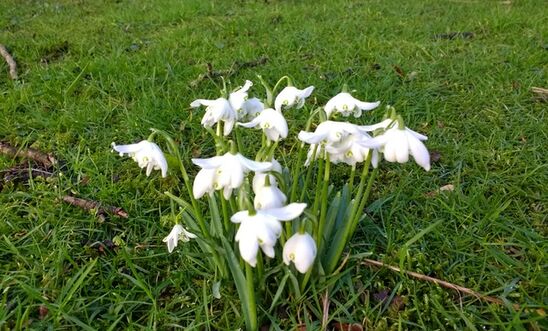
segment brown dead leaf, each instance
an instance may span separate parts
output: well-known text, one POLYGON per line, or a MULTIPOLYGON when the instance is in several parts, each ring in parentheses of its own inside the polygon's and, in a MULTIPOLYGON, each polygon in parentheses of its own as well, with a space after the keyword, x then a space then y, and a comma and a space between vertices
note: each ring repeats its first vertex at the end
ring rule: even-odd
POLYGON ((532 87, 531 90, 534 94, 535 93, 537 99, 540 100, 544 101, 548 101, 548 89, 537 87, 532 87))
POLYGON ((441 153, 439 151, 433 150, 430 153, 430 159, 432 163, 436 163, 440 161, 441 157, 441 153))
POLYGON ((396 74, 401 78, 405 78, 406 74, 405 73, 401 67, 397 65, 393 65, 393 68, 396 74))
POLYGON ((454 185, 452 184, 449 184, 442 186, 437 190, 429 192, 425 194, 428 197, 434 197, 438 195, 440 193, 445 191, 450 192, 454 191, 454 185))
POLYGON ((46 317, 49 311, 47 307, 44 305, 40 305, 38 309, 39 319, 42 320, 46 317))

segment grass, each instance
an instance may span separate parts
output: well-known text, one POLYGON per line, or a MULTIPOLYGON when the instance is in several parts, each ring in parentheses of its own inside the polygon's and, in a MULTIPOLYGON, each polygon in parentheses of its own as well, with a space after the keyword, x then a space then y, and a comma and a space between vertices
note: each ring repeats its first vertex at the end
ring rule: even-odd
MULTIPOLYGON (((396 166, 387 164, 373 190, 372 203, 367 207, 368 219, 360 224, 352 245, 353 257, 331 292, 330 320, 360 323, 371 329, 547 329, 544 313, 548 303, 547 182, 547 104, 534 98, 531 86, 546 87, 548 63, 546 10, 543 1, 336 1, 157 1, 0 1, 0 42, 7 45, 19 66, 20 81, 10 81, 5 63, 0 62, 0 139, 21 148, 32 147, 51 152, 64 161, 61 177, 5 185, 0 192, 0 329, 145 329, 235 329, 243 326, 235 289, 227 283, 221 285, 221 300, 211 297, 213 280, 194 244, 183 245, 169 256, 161 240, 169 230, 169 200, 159 193, 181 186, 175 178, 147 180, 134 164, 110 152, 110 142, 135 142, 147 136, 151 126, 171 132, 183 145, 187 154, 209 156, 214 145, 199 125, 201 111, 190 111, 189 102, 199 97, 216 97, 219 87, 209 80, 190 86, 210 62, 215 71, 227 69, 236 61, 249 61, 268 56, 266 65, 242 69, 229 79, 235 87, 246 79, 256 80, 255 92, 261 95, 255 73, 273 81, 288 73, 298 86, 315 85, 317 90, 309 104, 322 105, 347 82, 359 98, 395 105, 410 126, 429 136, 428 147, 442 156, 427 174, 414 165, 396 166), (521 309, 485 303, 400 274, 360 265, 361 253, 370 253, 376 259, 459 284, 519 305, 521 309), (59 198, 68 192, 125 208, 131 216, 128 220, 111 218, 101 223, 95 216, 61 203, 59 198), (451 32, 473 32, 473 37, 435 38, 451 32), (427 195, 447 183, 455 186, 453 191, 427 195), (378 299, 383 293, 402 302, 398 306, 378 299), (100 250, 107 240, 116 241, 118 248, 100 250), (439 224, 417 239, 416 235, 439 220, 439 224)), ((289 329, 306 320, 312 330, 320 321, 304 314, 303 307, 321 317, 320 297, 326 285, 319 285, 309 292, 309 301, 294 302, 282 296, 276 308, 261 313, 273 329, 289 329)), ((18 162, 0 155, 0 169, 8 169, 18 162)), ((380 111, 364 117, 364 123, 380 119, 380 111)), ((342 166, 332 170, 344 182, 342 166)))

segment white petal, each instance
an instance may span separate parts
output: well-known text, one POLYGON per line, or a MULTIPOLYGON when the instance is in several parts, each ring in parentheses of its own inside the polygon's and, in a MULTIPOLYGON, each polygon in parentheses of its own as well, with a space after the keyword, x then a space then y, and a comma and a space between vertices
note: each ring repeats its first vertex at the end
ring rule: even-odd
POLYGON ((224 163, 224 156, 215 156, 215 157, 204 159, 194 159, 190 160, 196 165, 204 169, 209 169, 216 168, 220 166, 224 163))
POLYGON ((230 134, 234 126, 235 122, 235 120, 228 120, 224 122, 223 133, 224 136, 226 136, 230 134))
POLYGON ((362 110, 371 110, 376 108, 380 105, 380 101, 370 103, 368 102, 364 102, 357 100, 356 101, 356 106, 362 110))
POLYGON ((190 105, 191 107, 196 108, 201 106, 202 105, 206 106, 210 106, 214 104, 215 102, 215 100, 197 99, 198 100, 194 100, 190 105))
POLYGON ((259 211, 264 214, 270 215, 282 221, 288 221, 296 218, 300 216, 306 207, 306 203, 292 203, 282 208, 278 208, 263 210, 259 211))
POLYGON ((214 183, 216 169, 201 169, 197 174, 194 179, 193 188, 193 195, 195 199, 199 199, 207 192, 213 191, 213 187, 214 183))
POLYGON ((260 245, 260 246, 262 250, 268 257, 273 258, 275 257, 275 253, 274 246, 268 245, 260 245))
POLYGON ((240 126, 242 126, 248 128, 253 128, 259 125, 260 124, 260 120, 259 116, 257 117, 256 117, 249 122, 245 123, 238 122, 237 124, 240 126))
POLYGON ((243 210, 245 211, 240 211, 232 215, 231 220, 231 222, 236 223, 241 223, 245 221, 251 219, 247 210, 243 210))
POLYGON ((270 170, 272 166, 272 162, 259 162, 250 160, 246 158, 239 153, 237 154, 236 155, 241 165, 248 170, 258 172, 262 172, 270 170))
POLYGON ((423 135, 408 128, 405 128, 405 131, 411 134, 416 138, 422 141, 424 141, 428 139, 427 136, 423 135))
POLYGON ((256 239, 251 237, 243 237, 239 242, 239 246, 240 254, 243 260, 253 267, 255 267, 257 262, 257 256, 259 245, 256 239))
POLYGON ((414 137, 414 135, 408 134, 408 138, 409 146, 410 151, 417 164, 424 168, 426 171, 430 171, 430 155, 428 151, 422 142, 414 137))
POLYGON ((301 91, 299 96, 304 99, 305 98, 309 97, 313 91, 314 90, 314 86, 310 86, 301 91))
POLYGON ((379 123, 372 125, 361 126, 359 127, 361 130, 370 131, 370 132, 381 128, 386 129, 390 124, 394 122, 393 120, 389 119, 385 119, 385 120, 379 123))
POLYGON ((134 153, 138 151, 142 148, 142 145, 139 143, 135 144, 121 145, 115 145, 113 142, 112 146, 115 151, 119 153, 124 154, 134 153))

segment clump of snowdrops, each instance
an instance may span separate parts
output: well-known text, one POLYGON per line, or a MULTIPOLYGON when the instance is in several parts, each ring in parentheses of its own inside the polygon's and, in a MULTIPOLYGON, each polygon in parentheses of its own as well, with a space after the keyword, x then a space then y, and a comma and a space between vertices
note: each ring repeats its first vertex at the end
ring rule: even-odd
POLYGON ((297 296, 312 282, 323 276, 329 276, 337 270, 345 248, 360 221, 364 219, 364 210, 382 159, 388 162, 406 163, 412 157, 417 164, 428 171, 430 167, 429 153, 423 143, 428 138, 406 127, 403 118, 391 107, 386 107, 385 120, 374 125, 358 125, 350 122, 379 106, 380 102, 364 102, 353 97, 345 88, 322 107, 308 111, 304 104, 313 91, 313 86, 302 89, 293 86, 290 78, 283 76, 272 89, 259 75, 258 77, 266 92, 266 98, 249 97, 252 81, 246 81, 244 85, 229 93, 225 85, 217 99, 198 99, 190 103, 191 108, 206 109, 200 124, 214 137, 216 154, 208 158, 182 159, 181 149, 166 132, 154 129, 148 139, 132 145, 113 145, 114 151, 131 156, 149 176, 153 170, 160 170, 162 176, 181 174, 187 193, 181 196, 164 193, 180 206, 180 216, 170 233, 163 239, 170 254, 182 242, 194 239, 202 250, 208 254, 212 274, 219 280, 232 278, 240 297, 247 330, 257 330, 257 299, 263 297, 256 293, 261 284, 267 283, 274 273, 284 273, 283 279, 290 278, 292 286, 278 288, 277 297, 285 290, 297 296), (341 187, 333 189, 330 179, 331 164, 348 164, 348 182, 341 187), (310 113, 297 137, 288 137, 289 130, 286 118, 294 118, 297 111, 310 113), (159 136, 166 145, 168 152, 178 160, 178 168, 169 173, 166 159, 160 147, 154 142, 159 136), (287 153, 277 147, 284 138, 291 141, 294 147, 287 153), (199 170, 193 179, 189 177, 187 169, 190 165, 199 170), (260 148, 255 151, 250 150, 255 138, 261 140, 260 148), (274 96, 285 81, 286 86, 274 96), (260 136, 251 130, 261 131, 260 136))

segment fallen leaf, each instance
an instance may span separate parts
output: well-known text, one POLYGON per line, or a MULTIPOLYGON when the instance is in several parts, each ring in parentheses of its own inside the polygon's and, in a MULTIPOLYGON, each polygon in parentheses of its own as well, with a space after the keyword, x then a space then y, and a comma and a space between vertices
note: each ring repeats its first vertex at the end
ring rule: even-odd
POLYGON ((440 161, 441 157, 441 153, 439 151, 433 150, 430 153, 430 159, 432 163, 436 163, 440 161))
POLYGON ((43 320, 47 315, 49 311, 47 307, 44 305, 40 305, 38 309, 39 317, 40 320, 43 320))
POLYGON ((454 191, 454 185, 450 184, 446 184, 448 185, 445 185, 441 187, 440 187, 439 191, 454 191))

